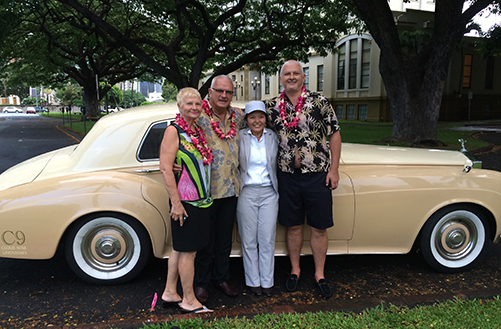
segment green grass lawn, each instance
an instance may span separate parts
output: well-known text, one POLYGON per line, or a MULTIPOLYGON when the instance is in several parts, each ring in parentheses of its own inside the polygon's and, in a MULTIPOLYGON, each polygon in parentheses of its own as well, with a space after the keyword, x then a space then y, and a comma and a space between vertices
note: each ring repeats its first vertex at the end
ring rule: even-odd
POLYGON ((181 329, 192 328, 213 328, 222 329, 261 328, 265 329, 292 328, 296 329, 323 328, 329 329, 334 328, 386 328, 390 329, 397 328, 501 328, 501 319, 500 312, 501 304, 500 297, 489 300, 467 300, 457 299, 432 305, 414 307, 414 308, 391 306, 385 307, 381 306, 366 310, 359 314, 344 312, 331 312, 275 314, 262 314, 249 318, 227 318, 207 320, 200 318, 178 321, 173 321, 143 326, 142 329, 169 329, 176 326, 181 329))
MULTIPOLYGON (((340 121, 341 130, 341 134, 343 142, 367 144, 384 144, 379 141, 391 136, 392 127, 391 123, 370 123, 358 124, 352 121, 340 121)), ((458 124, 439 123, 437 134, 437 139, 445 143, 445 146, 437 147, 442 149, 461 150, 461 143, 457 140, 462 139, 467 140, 466 146, 468 150, 486 146, 488 145, 488 143, 474 139, 471 135, 475 132, 469 131, 463 131, 453 130, 449 128, 465 126, 464 125, 458 124)), ((394 143, 390 146, 410 146, 400 143, 394 143)))

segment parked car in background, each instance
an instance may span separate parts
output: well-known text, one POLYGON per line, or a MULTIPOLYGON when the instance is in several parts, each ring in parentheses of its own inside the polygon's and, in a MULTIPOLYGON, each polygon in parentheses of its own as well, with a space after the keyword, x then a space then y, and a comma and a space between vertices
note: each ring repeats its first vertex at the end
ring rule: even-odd
POLYGON ((111 113, 119 112, 120 111, 124 110, 124 108, 118 107, 114 108, 110 108, 109 111, 111 113))
MULTIPOLYGON (((168 196, 159 166, 159 148, 165 129, 178 111, 175 106, 163 103, 131 109, 102 117, 80 143, 41 155, 14 166, 0 175, 0 257, 26 259, 48 259, 54 256, 59 246, 64 246, 68 264, 80 278, 95 284, 118 284, 134 278, 144 267, 150 254, 160 258, 167 258, 172 249, 168 196)), ((338 188, 332 191, 334 227, 328 230, 328 254, 406 254, 416 247, 430 267, 443 272, 454 272, 468 269, 477 262, 489 241, 499 242, 501 233, 501 172, 481 169, 480 165, 459 151, 451 151, 343 143, 339 171, 340 178, 338 188)), ((285 228, 277 225, 275 255, 287 255, 285 228)), ((236 224, 233 236, 232 256, 239 256, 242 252, 236 224)), ((304 242, 301 254, 311 254, 310 243, 304 242)), ((304 236, 311 236, 306 226, 304 236)))
POLYGON ((42 107, 38 106, 39 107, 35 107, 36 112, 39 113, 44 113, 48 112, 48 110, 42 107))
POLYGON ((37 113, 35 107, 27 107, 26 112, 26 114, 35 114, 37 113))
POLYGON ((3 113, 23 113, 23 110, 21 108, 12 106, 8 106, 3 108, 3 113))

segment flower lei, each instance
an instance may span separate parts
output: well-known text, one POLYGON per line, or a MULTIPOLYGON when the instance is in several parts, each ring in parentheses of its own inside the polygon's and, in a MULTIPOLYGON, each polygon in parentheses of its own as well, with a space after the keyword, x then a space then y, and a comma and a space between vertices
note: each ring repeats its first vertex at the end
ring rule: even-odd
POLYGON ((302 86, 301 95, 298 99, 297 103, 295 107, 294 118, 293 116, 292 122, 288 122, 287 123, 285 94, 285 89, 280 95, 279 110, 280 118, 287 129, 297 128, 299 119, 299 114, 300 114, 306 98, 307 96, 307 92, 305 86, 302 86))
POLYGON ((206 166, 212 162, 214 158, 212 154, 212 150, 208 146, 205 136, 201 127, 197 126, 193 129, 187 125, 186 121, 183 119, 179 113, 176 116, 175 123, 189 135, 191 139, 191 142, 200 153, 203 159, 203 164, 206 166))
POLYGON ((230 122, 230 129, 227 134, 224 134, 220 128, 220 126, 219 122, 215 122, 213 119, 213 114, 206 100, 202 100, 202 106, 205 112, 210 119, 212 128, 219 138, 223 140, 226 139, 224 138, 229 139, 233 138, 236 134, 236 126, 235 117, 236 119, 235 111, 231 111, 230 122))

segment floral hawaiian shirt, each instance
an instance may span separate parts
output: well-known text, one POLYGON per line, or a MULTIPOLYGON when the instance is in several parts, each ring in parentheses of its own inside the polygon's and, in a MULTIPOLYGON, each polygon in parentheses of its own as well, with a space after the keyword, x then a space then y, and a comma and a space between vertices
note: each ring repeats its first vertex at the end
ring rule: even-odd
MULTIPOLYGON (((295 169, 295 146, 297 146, 301 160, 301 173, 327 172, 330 166, 330 151, 327 139, 329 136, 340 129, 333 107, 324 95, 309 90, 299 117, 298 127, 289 129, 284 126, 279 113, 280 96, 278 96, 265 102, 268 115, 272 125, 277 132, 279 143, 278 166, 280 170, 284 172, 293 173, 295 169)), ((285 96, 287 121, 291 123, 295 108, 287 96, 285 96)))
POLYGON ((230 129, 230 120, 231 112, 235 110, 236 118, 236 135, 230 139, 220 139, 211 127, 210 119, 203 110, 197 122, 202 128, 206 136, 209 147, 212 149, 214 160, 211 164, 211 195, 213 199, 219 199, 227 197, 238 196, 239 186, 239 172, 238 168, 239 164, 238 143, 238 130, 242 123, 243 117, 240 111, 233 108, 229 108, 224 122, 214 113, 213 117, 215 122, 219 122, 221 130, 225 135, 230 129))

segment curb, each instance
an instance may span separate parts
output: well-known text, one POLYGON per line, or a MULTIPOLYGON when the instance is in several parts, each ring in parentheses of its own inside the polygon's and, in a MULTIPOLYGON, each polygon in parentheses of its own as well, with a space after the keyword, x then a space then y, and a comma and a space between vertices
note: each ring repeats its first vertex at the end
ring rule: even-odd
POLYGON ((80 142, 83 138, 85 136, 81 136, 81 134, 79 134, 70 129, 69 128, 62 125, 57 125, 56 127, 60 130, 69 135, 73 138, 79 141, 80 142))

